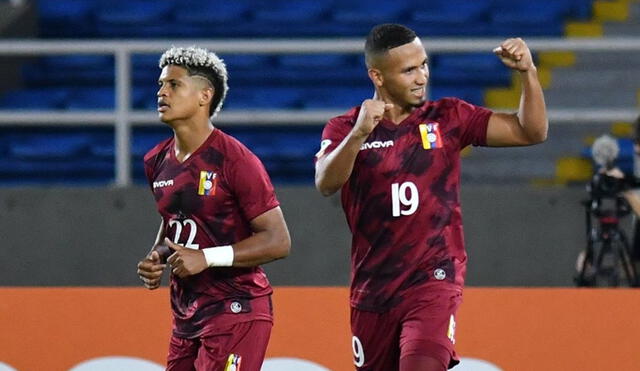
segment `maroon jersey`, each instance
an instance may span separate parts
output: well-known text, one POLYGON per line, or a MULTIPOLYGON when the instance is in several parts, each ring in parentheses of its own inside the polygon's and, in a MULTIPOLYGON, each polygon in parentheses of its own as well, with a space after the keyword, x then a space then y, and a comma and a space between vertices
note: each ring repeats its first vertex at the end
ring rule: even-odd
MULTIPOLYGON (((464 245, 459 195, 460 173, 460 151, 469 144, 485 146, 488 121, 491 111, 454 98, 446 98, 424 104, 398 125, 384 119, 379 123, 361 147, 351 175, 342 188, 342 204, 352 236, 351 267, 351 304, 358 309, 379 312, 385 311, 399 303, 408 289, 419 287, 462 289, 467 261, 464 245)), ((330 120, 323 131, 321 149, 318 155, 333 151, 354 126, 360 107, 355 107, 345 114, 330 120)))
MULTIPOLYGON (((189 248, 199 249, 232 244, 251 236, 250 220, 279 205, 269 178, 259 159, 237 140, 216 128, 207 139, 191 156, 181 163, 176 160, 173 137, 163 141, 147 153, 144 158, 145 172, 164 223, 166 236, 175 242, 189 248)), ((243 268, 217 267, 206 269, 199 274, 182 279, 172 275, 170 288, 172 308, 174 316, 174 335, 181 337, 193 337, 203 335, 212 327, 211 318, 229 311, 225 300, 233 299, 242 304, 235 307, 250 311, 250 299, 271 295, 272 289, 264 272, 260 267, 243 268)))

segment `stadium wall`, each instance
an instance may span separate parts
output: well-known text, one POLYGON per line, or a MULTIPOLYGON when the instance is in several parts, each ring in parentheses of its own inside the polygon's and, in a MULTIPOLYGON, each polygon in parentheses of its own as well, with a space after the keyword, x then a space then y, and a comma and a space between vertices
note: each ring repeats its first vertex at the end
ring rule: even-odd
MULTIPOLYGON (((640 321, 635 320, 640 291, 632 289, 498 288, 469 288, 464 295, 464 301, 457 316, 454 336, 457 352, 464 358, 455 371, 564 371, 568 370, 595 371, 609 370, 624 371, 638 370, 640 362, 640 321)), ((167 287, 151 292, 141 288, 0 288, 0 371, 79 371, 112 370, 161 371, 165 362, 170 331, 169 296, 167 287)), ((277 287, 274 294, 275 322, 263 371, 353 371, 347 287, 277 287)))
MULTIPOLYGON (((140 282, 135 272, 137 261, 146 254, 156 234, 159 221, 150 192, 146 187, 114 188, 105 187, 51 188, 0 188, 0 226, 4 246, 0 251, 0 286, 139 286, 140 282)), ((467 284, 473 286, 571 286, 576 256, 585 244, 584 212, 579 202, 587 195, 583 188, 541 188, 514 186, 487 186, 465 185, 462 193, 463 211, 469 262, 467 284)), ((274 285, 301 286, 348 286, 350 238, 337 196, 325 199, 310 187, 276 187, 292 236, 292 253, 287 259, 266 265, 267 272, 274 285)))

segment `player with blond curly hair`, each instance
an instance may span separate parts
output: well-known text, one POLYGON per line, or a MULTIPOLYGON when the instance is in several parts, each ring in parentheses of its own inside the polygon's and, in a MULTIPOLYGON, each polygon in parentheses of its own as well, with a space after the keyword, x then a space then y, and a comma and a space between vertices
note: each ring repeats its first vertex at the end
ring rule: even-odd
POLYGON ((258 371, 262 365, 273 322, 271 298, 272 288, 260 265, 287 256, 290 248, 290 238, 285 221, 268 174, 259 159, 237 140, 213 125, 211 119, 220 111, 228 90, 226 65, 213 53, 198 47, 181 48, 173 47, 160 56, 159 66, 162 70, 158 82, 158 112, 160 120, 173 128, 174 135, 155 146, 144 157, 145 172, 162 219, 158 235, 151 251, 138 265, 138 274, 147 289, 159 288, 163 271, 170 265, 170 291, 173 323, 167 363, 167 370, 229 370, 258 371))

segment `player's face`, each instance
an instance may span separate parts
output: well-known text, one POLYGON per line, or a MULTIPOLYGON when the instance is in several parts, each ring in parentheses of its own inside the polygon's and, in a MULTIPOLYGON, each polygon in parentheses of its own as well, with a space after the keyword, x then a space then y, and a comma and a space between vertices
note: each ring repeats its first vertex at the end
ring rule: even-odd
POLYGON ((418 37, 413 42, 390 49, 381 61, 380 70, 382 77, 382 88, 393 101, 393 103, 403 106, 420 106, 426 101, 426 88, 429 76, 429 71, 427 63, 427 56, 424 48, 418 37))
POLYGON ((157 93, 158 101, 158 111, 160 120, 166 123, 182 120, 186 120, 192 118, 202 107, 200 103, 201 99, 201 94, 203 86, 200 80, 188 75, 187 69, 179 66, 169 65, 163 68, 158 81, 159 88, 157 93))

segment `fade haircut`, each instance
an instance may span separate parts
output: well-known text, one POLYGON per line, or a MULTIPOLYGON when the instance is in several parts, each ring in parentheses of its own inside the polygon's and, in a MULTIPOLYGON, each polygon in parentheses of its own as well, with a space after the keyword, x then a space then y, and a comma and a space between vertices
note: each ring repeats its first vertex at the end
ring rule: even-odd
POLYGON ((415 32, 408 27, 398 24, 387 23, 374 26, 368 34, 365 44, 365 58, 367 66, 371 67, 374 58, 383 54, 387 53, 390 49, 413 42, 417 36, 415 32))
POLYGON ((205 49, 192 46, 187 48, 177 47, 173 47, 164 52, 159 61, 159 66, 161 69, 168 65, 173 65, 182 67, 186 69, 189 76, 199 76, 204 78, 211 84, 214 89, 214 95, 210 106, 209 113, 210 117, 214 117, 221 109, 228 91, 228 76, 225 64, 216 54, 205 49))

